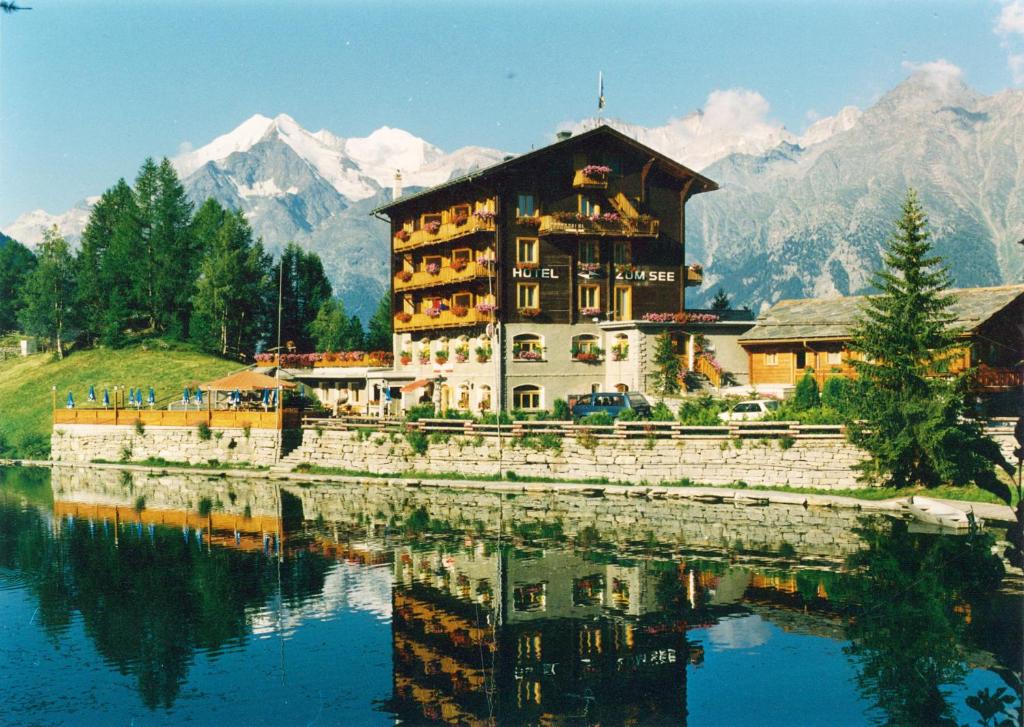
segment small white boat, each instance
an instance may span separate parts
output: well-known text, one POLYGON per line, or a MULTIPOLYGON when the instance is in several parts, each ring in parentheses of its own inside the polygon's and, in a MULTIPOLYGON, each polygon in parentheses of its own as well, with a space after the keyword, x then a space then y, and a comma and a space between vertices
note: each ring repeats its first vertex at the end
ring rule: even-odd
MULTIPOLYGON (((969 513, 973 517, 973 509, 962 509, 937 500, 912 495, 907 504, 907 509, 915 518, 921 522, 952 529, 967 529, 970 524, 969 513)), ((973 518, 978 528, 983 525, 983 521, 979 518, 973 518)))

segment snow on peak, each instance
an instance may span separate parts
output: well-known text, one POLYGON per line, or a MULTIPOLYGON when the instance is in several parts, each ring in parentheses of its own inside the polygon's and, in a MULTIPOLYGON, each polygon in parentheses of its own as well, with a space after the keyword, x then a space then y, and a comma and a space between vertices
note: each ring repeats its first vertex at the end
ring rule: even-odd
POLYGON ((205 146, 174 157, 173 162, 180 176, 185 178, 210 161, 221 161, 236 152, 248 150, 264 137, 276 121, 260 114, 255 114, 230 132, 220 136, 205 146))
POLYGON ((860 109, 854 106, 845 106, 835 116, 827 117, 818 120, 811 124, 799 138, 799 144, 805 148, 820 143, 837 134, 848 130, 854 126, 861 115, 860 109))

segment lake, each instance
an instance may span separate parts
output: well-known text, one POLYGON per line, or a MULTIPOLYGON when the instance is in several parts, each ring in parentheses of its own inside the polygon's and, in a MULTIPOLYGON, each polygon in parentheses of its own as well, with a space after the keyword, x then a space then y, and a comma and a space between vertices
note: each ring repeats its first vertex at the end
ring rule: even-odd
POLYGON ((979 724, 984 712, 1011 719, 1019 713, 1023 599, 991 548, 999 531, 951 537, 919 532, 896 519, 838 510, 634 500, 607 501, 553 494, 515 496, 381 485, 335 485, 107 470, 0 468, 0 724, 263 724, 288 725, 463 724, 670 725, 875 724, 979 724))

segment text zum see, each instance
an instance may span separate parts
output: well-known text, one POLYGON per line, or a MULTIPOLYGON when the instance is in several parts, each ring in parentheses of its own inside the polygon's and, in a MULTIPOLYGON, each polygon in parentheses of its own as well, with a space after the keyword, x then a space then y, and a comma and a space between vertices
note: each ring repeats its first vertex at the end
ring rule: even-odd
POLYGON ((671 282, 676 281, 676 271, 666 270, 638 270, 634 271, 616 271, 615 280, 632 281, 671 282))

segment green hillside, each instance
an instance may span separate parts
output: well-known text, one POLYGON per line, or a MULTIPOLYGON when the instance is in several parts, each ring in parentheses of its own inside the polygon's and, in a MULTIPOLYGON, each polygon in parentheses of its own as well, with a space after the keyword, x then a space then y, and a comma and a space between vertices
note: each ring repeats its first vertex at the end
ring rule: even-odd
POLYGON ((48 455, 51 426, 52 386, 56 385, 58 406, 64 406, 70 389, 77 405, 85 405, 89 386, 95 386, 97 398, 101 400, 103 388, 113 390, 114 385, 147 389, 153 386, 158 403, 180 395, 183 387, 212 379, 241 368, 240 364, 193 350, 179 344, 166 344, 160 341, 149 342, 121 350, 96 349, 74 352, 62 361, 53 361, 48 353, 0 361, 0 456, 43 458, 48 455))

